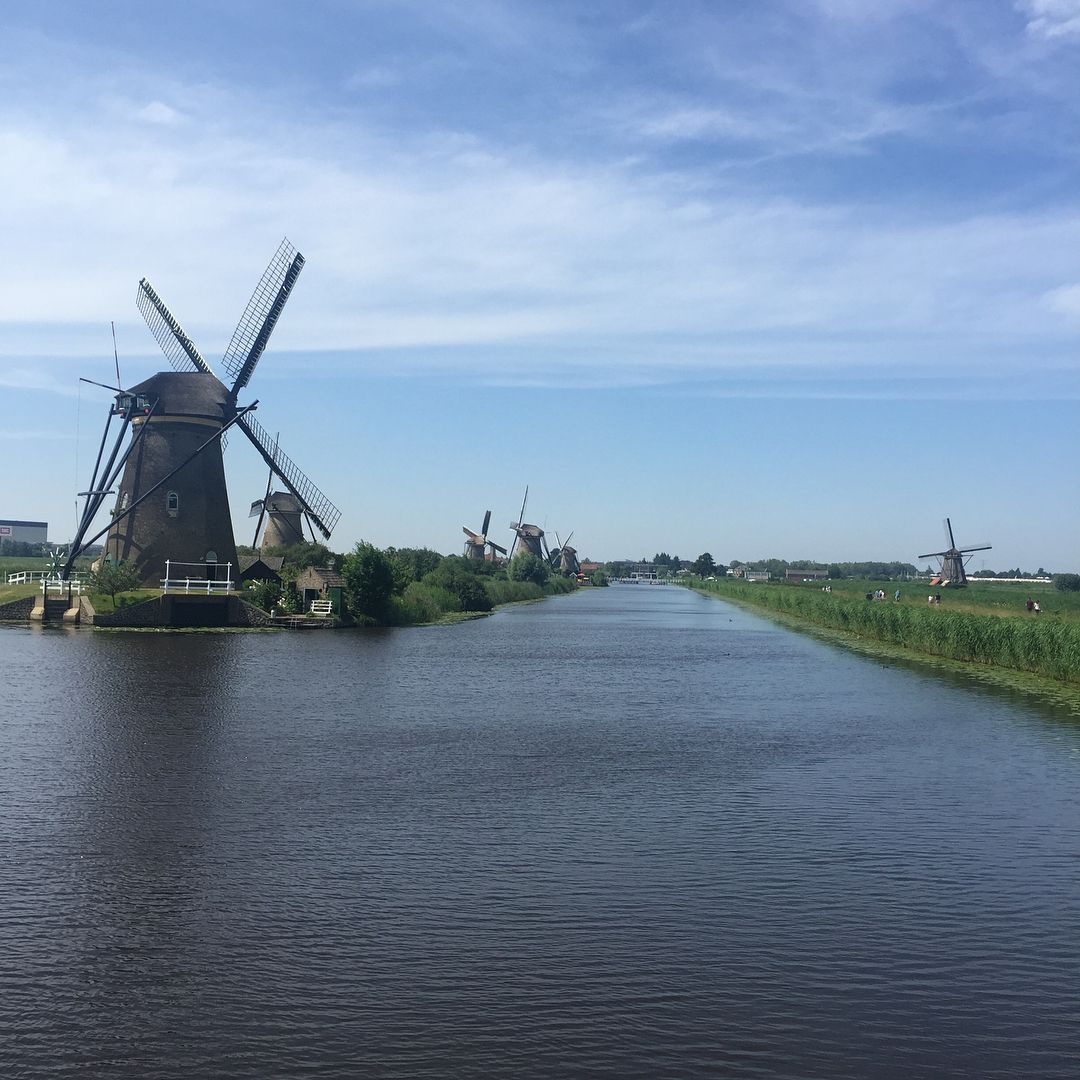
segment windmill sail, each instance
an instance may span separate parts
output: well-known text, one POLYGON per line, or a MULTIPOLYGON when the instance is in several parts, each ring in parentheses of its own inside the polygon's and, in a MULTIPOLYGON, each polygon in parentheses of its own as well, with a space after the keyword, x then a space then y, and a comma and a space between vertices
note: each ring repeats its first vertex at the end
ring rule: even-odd
POLYGON ((342 513, 331 502, 277 445, 263 428, 249 413, 237 418, 237 423, 260 453, 270 468, 301 503, 305 514, 328 540, 342 513))
POLYGON ((263 274, 236 328, 222 360, 222 366, 234 382, 232 388, 233 395, 248 383, 304 264, 304 257, 284 238, 263 274))
POLYGON ((153 335, 173 368, 181 372, 193 369, 208 374, 213 374, 210 367, 146 278, 140 279, 137 296, 137 305, 153 335))

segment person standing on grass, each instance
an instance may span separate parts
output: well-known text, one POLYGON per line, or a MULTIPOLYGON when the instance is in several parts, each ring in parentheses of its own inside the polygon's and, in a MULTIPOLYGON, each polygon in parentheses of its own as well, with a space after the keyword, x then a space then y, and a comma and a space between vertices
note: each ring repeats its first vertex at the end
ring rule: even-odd
POLYGON ((1032 612, 1034 608, 1034 604, 1033 600, 1029 597, 1026 601, 1026 609, 1028 613, 1032 612))
POLYGON ((1033 611, 1036 616, 1041 612, 1041 607, 1037 601, 1033 603, 1033 611))
POLYGON ((894 594, 894 602, 899 602, 901 595, 901 591, 898 587, 894 594))

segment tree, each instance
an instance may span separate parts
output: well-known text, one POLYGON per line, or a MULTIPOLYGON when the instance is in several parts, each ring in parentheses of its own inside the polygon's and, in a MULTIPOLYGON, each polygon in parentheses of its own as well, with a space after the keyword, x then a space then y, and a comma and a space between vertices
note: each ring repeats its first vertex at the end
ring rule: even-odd
POLYGON ((704 578, 713 574, 716 568, 713 556, 708 551, 698 556, 691 567, 692 571, 700 577, 704 578))
POLYGON ((1080 591, 1080 574, 1072 573, 1063 573, 1054 576, 1053 581, 1055 589, 1065 592, 1076 592, 1080 591))
POLYGON ((395 592, 402 594, 410 583, 420 580, 437 568, 445 557, 441 553, 427 548, 398 548, 390 547, 386 552, 393 567, 395 579, 395 592))
POLYGON ((92 591, 109 595, 115 608, 117 594, 136 589, 139 584, 139 577, 137 571, 128 563, 122 562, 105 562, 89 576, 89 584, 92 591))
POLYGON ((468 561, 458 556, 448 556, 443 559, 437 568, 424 576, 422 583, 447 590, 459 599, 462 611, 490 611, 494 605, 480 580, 474 572, 468 561))
POLYGON ((269 555, 282 556, 284 560, 281 573, 283 578, 294 578, 309 567, 329 567, 335 556, 324 544, 312 541, 300 541, 289 546, 268 548, 265 553, 269 555))
POLYGON ((351 613, 363 620, 379 623, 385 622, 395 585, 394 570, 387 554, 368 542, 362 541, 343 560, 341 573, 346 583, 345 591, 347 604, 351 613))
POLYGON ((508 576, 510 580, 523 581, 532 581, 541 586, 546 584, 550 575, 550 570, 545 562, 526 550, 513 555, 508 568, 508 576))

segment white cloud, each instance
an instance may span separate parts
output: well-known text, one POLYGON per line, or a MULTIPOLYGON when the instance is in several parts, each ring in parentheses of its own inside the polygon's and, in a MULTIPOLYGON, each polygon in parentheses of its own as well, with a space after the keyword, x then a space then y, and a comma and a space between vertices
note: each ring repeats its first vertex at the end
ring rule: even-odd
POLYGON ((155 100, 138 110, 135 115, 140 119, 153 124, 172 125, 180 122, 183 118, 181 113, 163 102, 155 100))
POLYGON ((1071 284, 1053 289, 1047 292, 1043 298, 1045 304, 1051 311, 1070 319, 1080 319, 1080 284, 1071 284))
POLYGON ((1080 35, 1080 0, 1019 0, 1017 6, 1020 11, 1028 16, 1027 29, 1030 34, 1048 39, 1070 37, 1080 35))

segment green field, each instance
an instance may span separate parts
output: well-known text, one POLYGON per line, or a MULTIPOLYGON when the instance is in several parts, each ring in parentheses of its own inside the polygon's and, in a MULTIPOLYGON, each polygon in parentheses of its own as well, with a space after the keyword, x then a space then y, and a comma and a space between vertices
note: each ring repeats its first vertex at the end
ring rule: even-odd
POLYGON ((1068 683, 1080 683, 1080 594, 1058 592, 1049 585, 979 584, 963 590, 941 589, 941 605, 928 605, 927 598, 933 589, 925 582, 832 581, 832 593, 822 592, 822 583, 748 583, 738 579, 689 583, 697 589, 797 620, 934 656, 1034 674, 1068 683), (1028 614, 1024 605, 1028 596, 1039 602, 1044 611, 1040 615, 1028 614), (866 593, 884 589, 886 601, 866 600, 866 593), (900 603, 892 599, 898 586, 902 590, 900 603))
MULTIPOLYGON (((834 596, 846 596, 865 599, 865 593, 883 589, 890 603, 897 588, 901 589, 901 603, 927 606, 927 595, 941 593, 940 610, 961 611, 975 614, 1005 616, 1014 615, 1027 616, 1025 602, 1028 597, 1039 602, 1044 616, 1080 620, 1080 593, 1058 591, 1050 584, 1000 582, 990 584, 973 579, 966 587, 960 589, 931 587, 928 581, 897 582, 855 579, 828 582, 834 596)), ((825 582, 811 582, 781 586, 820 592, 825 582)))

